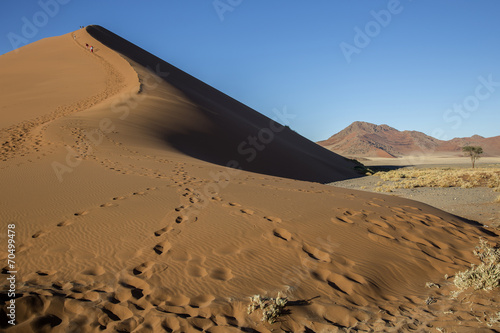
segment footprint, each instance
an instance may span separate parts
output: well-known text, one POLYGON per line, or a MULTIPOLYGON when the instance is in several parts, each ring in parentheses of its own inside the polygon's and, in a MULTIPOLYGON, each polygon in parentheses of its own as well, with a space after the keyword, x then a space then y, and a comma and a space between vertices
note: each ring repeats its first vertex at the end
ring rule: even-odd
POLYGON ((254 213, 254 211, 249 209, 241 209, 240 211, 245 214, 249 215, 253 215, 254 213))
POLYGON ((391 240, 395 240, 395 237, 391 235, 385 231, 384 230, 373 227, 368 228, 368 230, 370 234, 386 238, 391 240))
POLYGON ((332 272, 326 269, 318 269, 311 271, 311 273, 310 273, 312 277, 319 281, 326 282, 326 281, 328 277, 331 273, 332 272))
POLYGON ((74 216, 83 216, 88 214, 89 212, 85 210, 83 211, 81 211, 74 213, 74 216))
POLYGON ((63 227, 68 226, 74 223, 72 222, 74 221, 69 220, 65 220, 65 221, 60 222, 56 225, 59 227, 63 227))
POLYGON ((291 233, 284 229, 280 228, 277 228, 273 230, 274 237, 275 236, 282 239, 286 241, 288 241, 290 240, 292 236, 291 233))
POLYGON ((104 304, 103 310, 108 316, 111 320, 116 321, 125 320, 129 318, 133 317, 133 313, 126 307, 122 305, 110 303, 111 302, 108 302, 104 304))
POLYGON ((227 268, 213 268, 210 273, 210 277, 216 280, 225 281, 227 281, 234 277, 233 276, 231 270, 227 268))
POLYGON ((187 266, 186 270, 188 274, 192 277, 204 277, 208 275, 208 274, 205 268, 202 267, 197 265, 198 264, 193 264, 189 263, 187 266))
POLYGON ((408 233, 401 237, 405 240, 418 244, 417 245, 419 244, 430 247, 434 247, 440 249, 439 246, 438 246, 423 238, 409 233, 408 233))
POLYGON ((179 223, 177 224, 184 222, 188 220, 188 217, 186 216, 184 216, 180 215, 182 216, 178 216, 175 221, 177 222, 175 223, 179 223))
POLYGON ((238 203, 230 202, 229 205, 235 207, 239 207, 242 206, 238 203))
POLYGON ((40 276, 48 276, 53 275, 58 271, 52 270, 39 270, 35 273, 38 274, 40 276))
POLYGON ((366 221, 373 224, 378 226, 379 227, 387 229, 396 229, 392 225, 382 220, 368 219, 366 219, 366 221))
POLYGON ((150 294, 151 290, 150 285, 145 281, 137 277, 133 276, 124 276, 120 281, 121 286, 131 289, 131 294, 133 298, 139 299, 146 295, 150 294))
POLYGON ((168 306, 183 307, 188 305, 190 300, 188 297, 182 294, 178 295, 172 296, 168 296, 166 301, 165 302, 166 305, 168 306))
POLYGON ((349 279, 345 276, 335 273, 331 273, 328 277, 326 282, 333 288, 345 294, 350 295, 353 291, 354 284, 357 283, 349 279))
POLYGON ((41 230, 37 231, 34 235, 33 233, 32 238, 39 238, 44 236, 48 233, 47 232, 43 230, 41 230))
POLYGON ((103 208, 105 207, 108 207, 115 206, 111 203, 110 202, 102 204, 99 206, 103 208))
POLYGON ((154 251, 159 255, 160 255, 167 251, 171 248, 171 244, 168 241, 164 241, 159 243, 154 247, 154 251))
POLYGON ((304 244, 302 250, 312 258, 316 260, 317 260, 325 262, 331 262, 331 259, 329 254, 318 249, 314 247, 304 244))
POLYGON ((155 265, 154 262, 148 261, 149 262, 145 262, 137 266, 133 269, 133 274, 136 275, 140 275, 146 273, 151 270, 154 265, 155 265))
POLYGON ((264 218, 269 221, 272 222, 281 223, 282 221, 282 219, 277 217, 267 216, 264 217, 264 218))
POLYGON ((112 295, 110 301, 114 303, 122 303, 127 301, 132 297, 131 293, 129 289, 125 289, 121 287, 118 287, 117 289, 112 292, 112 295))
POLYGON ((166 226, 168 227, 165 227, 154 232, 154 235, 158 237, 167 232, 171 231, 173 228, 170 226, 166 226))
POLYGON ((176 208, 175 207, 175 211, 179 212, 180 211, 188 207, 185 206, 183 205, 181 206, 180 206, 176 208))
POLYGON ((115 197, 111 200, 116 200, 114 201, 118 200, 122 200, 125 199, 125 196, 117 196, 119 197, 115 197))
POLYGON ((94 302, 100 299, 100 296, 98 292, 94 291, 88 291, 84 293, 83 294, 81 300, 85 301, 94 302))
POLYGON ((331 218, 331 221, 335 223, 341 222, 347 224, 353 224, 354 222, 350 219, 346 217, 333 217, 335 218, 331 218))
POLYGON ((192 307, 196 308, 200 308, 205 307, 211 304, 211 303, 215 298, 214 296, 209 294, 210 295, 201 295, 190 299, 189 305, 192 307))

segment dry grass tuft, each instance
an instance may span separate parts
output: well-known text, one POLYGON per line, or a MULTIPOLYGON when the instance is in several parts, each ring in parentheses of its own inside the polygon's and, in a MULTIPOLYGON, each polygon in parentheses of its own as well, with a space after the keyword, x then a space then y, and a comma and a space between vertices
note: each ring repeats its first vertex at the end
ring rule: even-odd
POLYGON ((276 322, 277 318, 284 313, 284 309, 288 301, 287 297, 283 297, 279 291, 276 298, 272 298, 264 297, 260 295, 255 295, 251 297, 251 303, 248 307, 247 313, 250 314, 254 311, 258 309, 262 309, 262 321, 266 321, 271 324, 276 322))
POLYGON ((455 285, 459 288, 459 292, 471 287, 472 287, 476 290, 482 289, 488 291, 498 287, 500 283, 500 248, 497 246, 491 247, 485 239, 480 239, 480 244, 475 248, 474 255, 478 257, 481 262, 478 266, 471 265, 471 268, 465 271, 457 273, 454 279, 455 285))
MULTIPOLYGON (((410 168, 402 170, 395 170, 384 172, 378 172, 374 175, 385 181, 394 181, 393 188, 405 188, 428 187, 454 187, 469 188, 482 186, 496 189, 500 188, 500 168, 424 168, 410 168)), ((383 184, 376 184, 380 186, 383 184)))

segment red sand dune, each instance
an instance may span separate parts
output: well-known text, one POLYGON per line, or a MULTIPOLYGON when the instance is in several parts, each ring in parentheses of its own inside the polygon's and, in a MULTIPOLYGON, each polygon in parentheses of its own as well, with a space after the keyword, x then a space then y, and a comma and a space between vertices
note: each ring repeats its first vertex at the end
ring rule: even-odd
MULTIPOLYGON (((249 162, 249 153, 238 154, 238 146, 262 130, 281 126, 99 26, 92 26, 73 33, 36 42, 16 52, 0 56, 0 84, 4 98, 0 100, 2 124, 0 221, 3 235, 7 235, 7 225, 15 225, 16 326, 8 324, 8 293, 1 293, 0 327, 8 332, 272 332, 340 332, 352 328, 359 331, 428 331, 435 328, 465 332, 487 330, 484 318, 498 312, 498 295, 463 292, 459 298, 449 297, 454 289, 451 276, 476 261, 472 253, 481 236, 493 241, 497 234, 478 225, 421 203, 380 194, 342 189, 314 183, 356 176, 351 163, 284 128, 249 162), (290 300, 286 311, 275 324, 260 322, 260 313, 246 314, 250 296, 257 294, 275 296, 281 290, 290 300), (244 170, 224 166, 234 159, 244 170), (442 288, 426 288, 426 282, 438 283, 442 288), (96 48, 93 54, 84 48, 87 42, 96 48)), ((7 251, 0 252, 3 277, 7 278, 7 251)), ((1 290, 10 288, 5 279, 1 290)))

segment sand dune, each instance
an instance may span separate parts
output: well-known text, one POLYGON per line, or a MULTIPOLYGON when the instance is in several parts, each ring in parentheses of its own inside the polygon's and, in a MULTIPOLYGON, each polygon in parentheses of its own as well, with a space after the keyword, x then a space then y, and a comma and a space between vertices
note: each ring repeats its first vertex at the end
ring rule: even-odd
MULTIPOLYGON (((451 276, 476 260, 471 252, 481 237, 493 240, 497 233, 424 204, 390 196, 325 186, 322 182, 358 176, 350 162, 318 146, 97 25, 67 35, 41 41, 0 57, 0 68, 10 74, 1 76, 0 83, 9 93, 0 102, 2 117, 1 205, 2 235, 7 235, 7 224, 16 224, 16 326, 8 325, 3 306, 0 325, 8 332, 133 332, 272 332, 334 332, 349 328, 361 331, 429 331, 438 328, 472 331, 485 327, 484 318, 498 308, 498 294, 464 294, 456 299, 449 296, 454 289, 451 276), (274 324, 262 323, 258 313, 247 315, 248 298, 255 294, 275 296, 279 290, 289 297, 288 311, 274 324), (264 137, 252 151, 248 136, 258 136, 264 137), (426 288, 426 282, 440 284, 442 288, 426 288), (87 42, 95 47, 93 55, 84 47, 87 42), (15 70, 27 63, 30 71, 15 70), (46 49, 57 50, 58 58, 46 49)), ((2 267, 6 266, 7 253, 1 252, 2 267)), ((10 299, 2 292, 2 303, 10 299)))

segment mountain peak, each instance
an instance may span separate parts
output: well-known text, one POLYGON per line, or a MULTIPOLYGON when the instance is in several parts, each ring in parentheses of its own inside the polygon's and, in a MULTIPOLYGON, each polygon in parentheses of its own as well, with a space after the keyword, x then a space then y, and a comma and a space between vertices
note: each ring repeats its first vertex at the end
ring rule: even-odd
POLYGON ((380 125, 377 125, 372 123, 360 121, 355 121, 344 130, 353 131, 362 131, 370 133, 374 133, 394 130, 395 132, 395 129, 389 126, 384 124, 380 125))
POLYGON ((424 153, 429 154, 451 154, 460 155, 462 146, 471 142, 484 147, 486 155, 493 156, 500 156, 500 137, 491 138, 487 138, 477 135, 467 138, 458 138, 448 141, 442 141, 418 131, 400 131, 387 125, 378 125, 367 122, 360 121, 356 121, 328 139, 317 143, 322 146, 344 156, 353 157, 400 157, 424 153))

